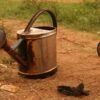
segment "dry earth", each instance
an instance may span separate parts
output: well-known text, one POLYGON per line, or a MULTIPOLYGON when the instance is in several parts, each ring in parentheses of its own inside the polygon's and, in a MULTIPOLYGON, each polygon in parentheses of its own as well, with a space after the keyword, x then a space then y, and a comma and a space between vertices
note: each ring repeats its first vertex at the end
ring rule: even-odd
MULTIPOLYGON (((57 40, 57 58, 58 70, 56 74, 48 78, 44 79, 36 79, 38 80, 31 79, 27 79, 22 77, 18 75, 17 70, 18 72, 17 67, 18 66, 14 61, 11 65, 7 64, 7 69, 5 66, 4 69, 0 71, 0 87, 4 85, 13 85, 17 87, 19 89, 15 92, 8 91, 1 89, 0 90, 0 100, 100 100, 100 59, 97 55, 96 50, 97 45, 99 41, 99 35, 95 35, 91 33, 81 32, 76 31, 74 30, 66 29, 63 27, 58 27, 57 40), (71 97, 63 95, 57 92, 57 86, 60 85, 64 85, 75 86, 81 83, 82 81, 85 85, 85 89, 90 90, 90 94, 89 96, 77 97, 71 97)), ((13 33, 13 34, 9 36, 10 42, 15 41, 16 35, 16 31, 20 29, 25 27, 26 23, 21 21, 9 20, 5 20, 4 23, 5 27, 9 30, 11 30, 9 32, 13 33)), ((4 57, 9 57, 5 52, 1 51, 0 50, 0 55, 1 59, 4 57)))
MULTIPOLYGON (((73 3, 77 3, 85 1, 83 0, 43 0, 46 1, 53 1, 60 2, 73 3)), ((40 0, 40 1, 41 1, 42 0, 40 0)))
MULTIPOLYGON (((81 3, 85 1, 88 1, 93 2, 97 0, 42 0, 42 1, 46 2, 50 1, 54 2, 58 2, 69 3, 81 3)), ((40 1, 41 1, 41 0, 37 0, 40 1)))

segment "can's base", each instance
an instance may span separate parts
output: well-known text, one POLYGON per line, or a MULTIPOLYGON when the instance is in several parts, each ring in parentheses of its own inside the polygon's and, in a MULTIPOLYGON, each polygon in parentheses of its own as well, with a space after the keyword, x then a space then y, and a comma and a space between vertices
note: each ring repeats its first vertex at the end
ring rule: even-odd
POLYGON ((50 76, 51 76, 57 72, 57 67, 54 68, 48 71, 41 73, 35 74, 25 73, 20 71, 18 72, 19 74, 20 75, 25 78, 34 79, 41 79, 46 78, 50 76))

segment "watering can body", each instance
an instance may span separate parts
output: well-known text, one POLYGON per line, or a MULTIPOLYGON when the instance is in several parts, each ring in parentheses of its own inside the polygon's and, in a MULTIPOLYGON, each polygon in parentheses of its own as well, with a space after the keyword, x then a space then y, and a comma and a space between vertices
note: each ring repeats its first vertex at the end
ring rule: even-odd
POLYGON ((4 31, 0 30, 0 48, 2 48, 16 60, 19 64, 19 74, 20 74, 27 77, 31 78, 39 78, 46 77, 53 74, 57 71, 56 54, 56 42, 57 28, 57 24, 56 19, 54 15, 51 11, 41 9, 43 10, 39 10, 31 19, 25 29, 24 29, 17 31, 17 36, 18 40, 16 44, 14 46, 10 47, 7 42, 6 35, 4 31), (37 18, 45 12, 47 12, 50 16, 52 20, 52 26, 48 26, 32 27, 33 23, 35 22, 37 18), (17 53, 16 51, 17 48, 17 53))
POLYGON ((17 33, 18 38, 20 39, 21 38, 25 40, 19 45, 18 50, 19 53, 23 59, 27 62, 27 66, 26 67, 22 65, 21 64, 19 68, 19 72, 21 75, 32 76, 39 76, 41 77, 43 75, 51 74, 57 70, 56 57, 56 29, 55 29, 52 27, 45 27, 45 29, 40 27, 36 28, 32 28, 30 29, 30 33, 26 34, 28 35, 24 34, 23 33, 24 30, 19 30, 17 33))

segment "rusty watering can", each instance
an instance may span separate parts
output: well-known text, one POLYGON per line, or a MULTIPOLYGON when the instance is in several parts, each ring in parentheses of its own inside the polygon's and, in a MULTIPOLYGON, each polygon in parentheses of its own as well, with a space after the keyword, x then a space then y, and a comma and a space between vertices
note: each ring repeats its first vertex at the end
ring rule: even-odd
POLYGON ((97 46, 97 53, 100 58, 100 41, 97 46))
POLYGON ((2 30, 0 30, 0 48, 2 48, 16 60, 19 64, 19 74, 20 74, 26 77, 33 78, 43 78, 53 74, 57 71, 56 54, 56 40, 57 28, 57 24, 55 16, 50 10, 45 10, 41 9, 43 10, 39 10, 31 19, 25 29, 24 29, 17 31, 17 38, 18 40, 16 44, 12 46, 9 46, 7 42, 6 35, 6 33, 2 30), (53 25, 51 26, 46 26, 32 27, 33 23, 35 22, 37 18, 45 12, 47 12, 51 17, 53 25))

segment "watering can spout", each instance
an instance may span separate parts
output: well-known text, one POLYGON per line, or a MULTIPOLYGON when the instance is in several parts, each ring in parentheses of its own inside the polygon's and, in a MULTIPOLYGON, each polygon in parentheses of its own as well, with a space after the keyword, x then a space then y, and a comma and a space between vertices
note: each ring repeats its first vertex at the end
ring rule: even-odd
POLYGON ((12 47, 9 46, 7 42, 6 35, 5 31, 2 29, 0 29, 0 48, 4 49, 4 51, 5 51, 13 58, 20 64, 24 66, 27 66, 27 64, 20 56, 14 49, 16 47, 17 49, 18 45, 22 42, 22 39, 19 39, 17 42, 16 46, 12 48, 12 47))

